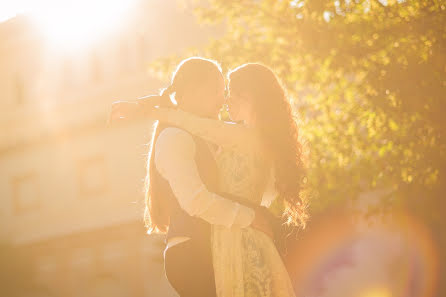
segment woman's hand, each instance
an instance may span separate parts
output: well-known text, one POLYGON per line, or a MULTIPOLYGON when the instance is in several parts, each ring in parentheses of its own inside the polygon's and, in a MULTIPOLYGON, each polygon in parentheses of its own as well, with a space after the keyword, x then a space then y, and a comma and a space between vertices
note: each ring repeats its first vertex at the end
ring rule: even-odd
POLYGON ((157 106, 161 105, 162 101, 160 96, 156 95, 152 95, 148 96, 142 97, 136 100, 132 101, 117 101, 112 104, 111 112, 109 119, 109 123, 129 119, 136 119, 145 117, 150 118, 157 119, 155 111, 157 106))
POLYGON ((133 119, 138 118, 142 115, 142 111, 140 107, 137 102, 133 101, 117 101, 113 103, 112 104, 111 112, 109 118, 109 123, 120 121, 128 119, 133 119))
POLYGON ((266 213, 268 210, 261 208, 257 208, 255 211, 255 217, 253 221, 250 226, 251 227, 260 231, 264 233, 268 236, 273 240, 274 240, 274 236, 273 229, 269 220, 268 219, 268 214, 266 213))

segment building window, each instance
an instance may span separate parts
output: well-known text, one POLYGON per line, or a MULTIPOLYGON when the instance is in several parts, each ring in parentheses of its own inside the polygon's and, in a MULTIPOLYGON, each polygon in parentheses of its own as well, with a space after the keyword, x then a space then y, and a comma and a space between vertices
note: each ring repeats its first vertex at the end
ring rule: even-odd
POLYGON ((94 263, 93 252, 91 249, 84 248, 80 248, 80 249, 75 250, 72 255, 71 263, 72 269, 79 271, 86 271, 91 270, 94 263))
POLYGON ((102 256, 105 262, 114 262, 123 256, 124 252, 124 248, 120 242, 108 242, 103 248, 102 256))
POLYGON ((78 175, 79 191, 81 196, 86 196, 97 195, 105 193, 106 187, 106 174, 105 161, 103 157, 94 157, 80 161, 78 165, 78 175))
POLYGON ((12 188, 12 192, 13 204, 14 212, 18 214, 25 213, 39 208, 40 204, 40 193, 36 174, 30 173, 25 175, 13 178, 11 182, 12 188))
POLYGON ((57 261, 53 257, 47 256, 46 257, 42 257, 38 259, 37 267, 37 271, 38 271, 40 277, 45 276, 49 277, 53 277, 56 273, 57 267, 57 261))

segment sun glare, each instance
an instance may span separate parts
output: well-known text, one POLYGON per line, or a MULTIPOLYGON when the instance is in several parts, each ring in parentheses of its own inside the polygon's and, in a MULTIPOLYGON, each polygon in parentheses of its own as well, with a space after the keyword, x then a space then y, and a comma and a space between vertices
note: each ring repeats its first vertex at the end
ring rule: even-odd
POLYGON ((63 1, 48 1, 40 2, 39 5, 30 9, 29 13, 38 28, 44 35, 50 43, 62 48, 69 49, 75 49, 89 44, 109 34, 118 29, 120 21, 124 18, 130 9, 132 3, 136 0, 91 0, 63 1))

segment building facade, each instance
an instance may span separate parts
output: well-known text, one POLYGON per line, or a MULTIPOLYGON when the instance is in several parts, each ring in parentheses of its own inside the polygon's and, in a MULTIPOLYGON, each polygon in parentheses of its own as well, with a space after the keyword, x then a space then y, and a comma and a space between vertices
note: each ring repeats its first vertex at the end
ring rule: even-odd
POLYGON ((144 201, 144 178, 153 122, 143 121, 107 125, 111 103, 119 99, 132 99, 156 92, 167 83, 149 74, 148 64, 156 58, 181 52, 186 47, 203 45, 217 29, 198 25, 188 7, 178 7, 176 1, 140 1, 131 18, 122 21, 122 26, 113 35, 75 52, 62 51, 47 44, 44 37, 26 16, 19 16, 0 24, 0 160, 0 240, 12 245, 18 252, 29 257, 29 268, 32 276, 30 287, 20 289, 26 296, 176 296, 164 277, 162 257, 164 239, 162 235, 146 235, 143 221, 144 201))

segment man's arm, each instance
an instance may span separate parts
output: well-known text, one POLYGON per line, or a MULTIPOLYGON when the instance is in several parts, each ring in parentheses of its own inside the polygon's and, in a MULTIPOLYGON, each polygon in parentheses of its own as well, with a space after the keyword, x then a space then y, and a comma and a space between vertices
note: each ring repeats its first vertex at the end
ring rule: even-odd
POLYGON ((192 137, 186 132, 177 128, 167 128, 161 132, 155 145, 155 164, 159 172, 169 183, 180 205, 189 215, 199 217, 212 224, 221 225, 228 227, 236 226, 241 227, 247 227, 252 223, 255 217, 255 211, 252 209, 240 204, 224 198, 208 190, 200 178, 197 166, 195 162, 195 143, 192 137))

